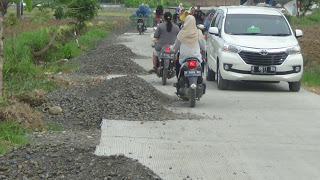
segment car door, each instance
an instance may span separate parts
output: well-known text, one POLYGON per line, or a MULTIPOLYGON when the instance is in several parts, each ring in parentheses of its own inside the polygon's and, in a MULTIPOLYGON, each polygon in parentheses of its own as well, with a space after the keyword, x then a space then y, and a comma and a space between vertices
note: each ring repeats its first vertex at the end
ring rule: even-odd
MULTIPOLYGON (((216 71, 217 67, 217 64, 218 50, 222 48, 218 46, 220 45, 221 37, 216 35, 210 34, 208 34, 207 44, 208 48, 208 53, 207 51, 208 59, 208 64, 210 69, 214 71, 216 71)), ((219 30, 220 33, 222 25, 223 17, 223 12, 222 10, 218 10, 214 17, 210 27, 217 27, 219 30)))

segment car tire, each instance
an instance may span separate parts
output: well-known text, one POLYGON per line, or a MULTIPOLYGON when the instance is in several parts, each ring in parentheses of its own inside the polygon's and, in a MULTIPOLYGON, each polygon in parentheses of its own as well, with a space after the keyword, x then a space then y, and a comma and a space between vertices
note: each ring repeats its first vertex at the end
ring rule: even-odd
POLYGON ((209 81, 215 81, 215 72, 211 70, 208 66, 208 65, 205 66, 206 72, 206 80, 209 81))
POLYGON ((299 92, 300 91, 301 83, 301 79, 300 81, 294 82, 288 82, 289 84, 289 90, 292 92, 299 92))
POLYGON ((228 89, 229 81, 222 78, 219 66, 217 68, 217 85, 219 90, 224 90, 228 89))

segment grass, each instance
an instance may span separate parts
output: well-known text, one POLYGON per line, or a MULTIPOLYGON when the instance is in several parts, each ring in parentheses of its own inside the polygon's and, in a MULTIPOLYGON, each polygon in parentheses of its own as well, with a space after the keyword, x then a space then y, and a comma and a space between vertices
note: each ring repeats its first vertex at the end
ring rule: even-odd
POLYGON ((319 24, 320 22, 320 9, 317 9, 316 11, 315 9, 311 15, 309 15, 302 17, 299 18, 294 16, 286 15, 286 17, 291 25, 312 25, 319 24))
POLYGON ((122 12, 116 11, 118 12, 108 11, 99 11, 98 14, 98 16, 102 16, 115 17, 128 17, 132 15, 132 12, 122 12))
POLYGON ((47 126, 47 130, 50 131, 62 131, 62 126, 60 124, 54 123, 48 123, 47 126))
POLYGON ((8 152, 9 150, 6 144, 0 140, 0 154, 2 154, 8 152))
POLYGON ((303 85, 312 86, 320 86, 320 67, 315 68, 317 69, 313 69, 306 72, 305 71, 302 78, 302 82, 305 84, 303 85))
POLYGON ((7 152, 10 148, 11 147, 26 145, 28 141, 25 135, 27 132, 27 130, 23 129, 19 124, 15 122, 8 121, 0 124, 0 154, 7 152))
MULTIPOLYGON (((101 9, 98 13, 98 16, 102 16, 115 17, 127 17, 131 16, 132 12, 128 12, 112 11, 101 11, 101 9)), ((35 9, 30 12, 24 11, 24 15, 27 16, 33 16, 39 12, 39 10, 35 9)), ((12 13, 15 14, 16 14, 16 10, 14 9, 9 9, 7 13, 8 14, 12 13)), ((54 12, 52 11, 48 14, 51 16, 55 15, 54 14, 54 12)))

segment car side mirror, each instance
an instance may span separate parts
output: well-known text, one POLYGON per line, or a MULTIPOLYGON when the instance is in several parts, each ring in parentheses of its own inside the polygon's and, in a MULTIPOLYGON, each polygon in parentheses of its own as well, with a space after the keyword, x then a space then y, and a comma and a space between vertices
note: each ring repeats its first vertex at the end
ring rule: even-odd
POLYGON ((219 31, 217 27, 210 27, 208 32, 210 33, 208 34, 215 35, 217 35, 215 36, 219 35, 219 31))
POLYGON ((303 33, 300 29, 296 29, 295 32, 295 37, 298 38, 303 36, 303 33))

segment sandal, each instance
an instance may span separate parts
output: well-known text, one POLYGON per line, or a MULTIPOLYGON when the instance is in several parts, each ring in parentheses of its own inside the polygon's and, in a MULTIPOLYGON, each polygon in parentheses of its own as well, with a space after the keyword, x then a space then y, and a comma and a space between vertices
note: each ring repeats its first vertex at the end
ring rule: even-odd
POLYGON ((156 71, 156 67, 153 67, 152 69, 147 72, 150 74, 157 72, 156 71))

